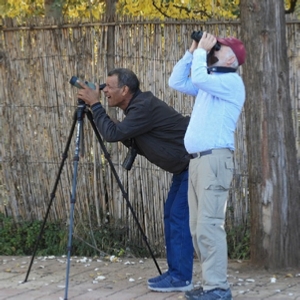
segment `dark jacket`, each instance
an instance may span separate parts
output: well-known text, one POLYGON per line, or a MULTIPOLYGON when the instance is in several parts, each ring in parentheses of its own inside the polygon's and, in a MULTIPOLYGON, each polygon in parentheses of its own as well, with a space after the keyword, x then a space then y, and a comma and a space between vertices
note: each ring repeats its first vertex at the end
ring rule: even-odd
POLYGON ((134 95, 124 113, 127 116, 119 124, 112 121, 100 103, 95 104, 91 107, 93 114, 94 121, 100 133, 106 141, 110 142, 125 141, 133 138, 139 153, 144 156, 151 162, 165 170, 175 174, 181 173, 188 166, 189 160, 189 156, 185 149, 183 140, 190 118, 183 116, 165 103, 156 97, 150 92, 139 92, 134 95))

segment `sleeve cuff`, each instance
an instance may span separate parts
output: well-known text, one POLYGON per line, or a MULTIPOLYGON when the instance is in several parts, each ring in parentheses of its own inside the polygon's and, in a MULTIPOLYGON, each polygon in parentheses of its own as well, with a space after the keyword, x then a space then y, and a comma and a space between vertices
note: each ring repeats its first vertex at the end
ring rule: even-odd
POLYGON ((188 51, 190 50, 187 50, 184 55, 183 58, 183 60, 188 61, 186 62, 191 62, 193 57, 193 54, 188 51))
POLYGON ((195 50, 193 55, 195 60, 197 60, 198 64, 201 66, 207 66, 207 53, 204 49, 200 48, 198 48, 195 50))
POLYGON ((91 108, 93 111, 97 110, 97 109, 102 107, 101 103, 100 102, 93 104, 91 107, 91 108))

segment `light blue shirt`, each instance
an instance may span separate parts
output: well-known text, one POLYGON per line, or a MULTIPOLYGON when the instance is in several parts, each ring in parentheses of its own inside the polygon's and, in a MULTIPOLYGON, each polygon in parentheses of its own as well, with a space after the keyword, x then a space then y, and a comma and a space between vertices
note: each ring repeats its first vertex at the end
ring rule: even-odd
POLYGON ((196 98, 191 117, 184 139, 185 147, 188 153, 195 153, 211 149, 226 148, 234 150, 234 134, 237 122, 245 100, 245 87, 241 77, 236 72, 226 73, 215 73, 207 74, 206 51, 203 49, 196 49, 192 55, 188 50, 174 67, 173 71, 169 79, 169 86, 176 90, 189 95, 196 96, 196 98))

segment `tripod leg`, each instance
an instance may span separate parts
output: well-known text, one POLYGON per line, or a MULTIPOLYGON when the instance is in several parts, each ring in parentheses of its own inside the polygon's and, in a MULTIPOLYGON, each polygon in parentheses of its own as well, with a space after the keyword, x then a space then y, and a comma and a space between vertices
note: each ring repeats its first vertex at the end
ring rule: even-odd
POLYGON ((140 224, 131 204, 128 198, 128 195, 123 186, 121 182, 113 164, 110 158, 110 156, 105 146, 96 126, 93 120, 92 113, 88 110, 87 109, 86 114, 92 126, 98 140, 104 153, 105 158, 107 159, 110 165, 111 169, 113 173, 122 192, 123 197, 126 201, 127 205, 131 212, 135 221, 136 221, 138 227, 141 233, 149 251, 152 258, 158 270, 159 274, 162 274, 157 262, 151 249, 146 236, 140 224))
POLYGON ((57 188, 60 177, 65 161, 68 156, 68 152, 72 137, 75 128, 76 120, 76 110, 74 114, 74 119, 69 135, 65 149, 62 156, 62 160, 59 169, 57 177, 55 181, 54 186, 50 195, 51 196, 49 204, 47 209, 46 214, 41 227, 35 246, 31 259, 27 273, 25 279, 23 283, 27 282, 28 278, 34 259, 36 253, 38 248, 39 242, 41 239, 44 229, 50 210, 53 201, 55 197, 55 193, 57 188))
POLYGON ((71 197, 70 201, 71 205, 70 209, 69 226, 69 233, 67 251, 68 254, 67 257, 66 280, 64 300, 68 300, 68 291, 69 279, 70 263, 72 243, 73 227, 73 222, 74 210, 76 199, 76 192, 77 178, 78 164, 79 160, 80 146, 82 145, 81 140, 83 132, 83 121, 84 113, 86 105, 82 100, 78 99, 79 104, 77 110, 77 131, 75 145, 75 150, 73 162, 74 171, 73 176, 71 197))

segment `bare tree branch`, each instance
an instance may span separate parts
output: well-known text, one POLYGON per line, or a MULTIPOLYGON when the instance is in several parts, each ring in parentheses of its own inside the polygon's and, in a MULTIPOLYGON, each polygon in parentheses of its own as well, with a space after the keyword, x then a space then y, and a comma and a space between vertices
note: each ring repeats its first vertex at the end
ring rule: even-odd
MULTIPOLYGON (((209 14, 207 14, 206 10, 201 10, 195 11, 182 6, 174 5, 177 9, 186 11, 188 13, 193 13, 191 12, 198 14, 196 13, 200 13, 204 16, 209 17, 207 18, 213 17, 209 14)), ((167 14, 159 7, 156 5, 155 0, 153 0, 152 3, 153 5, 156 9, 158 11, 164 16, 170 18, 174 18, 174 17, 167 14)))
POLYGON ((154 0, 152 2, 152 3, 155 8, 164 16, 168 18, 172 17, 170 16, 165 13, 156 5, 154 0))
POLYGON ((209 18, 210 18, 213 16, 209 14, 205 11, 207 10, 193 10, 189 9, 186 7, 184 7, 175 5, 173 6, 181 10, 185 10, 186 12, 190 13, 192 12, 197 14, 200 13, 204 16, 205 16, 209 18))

